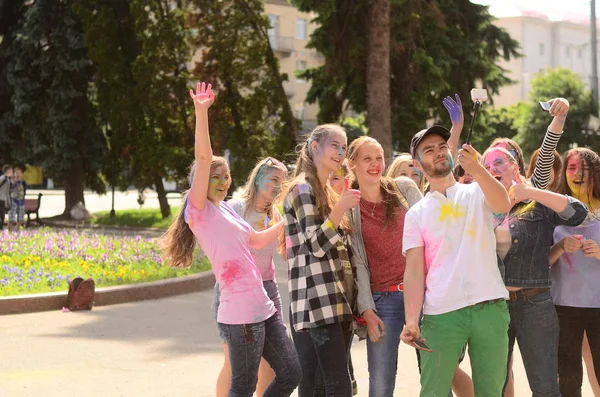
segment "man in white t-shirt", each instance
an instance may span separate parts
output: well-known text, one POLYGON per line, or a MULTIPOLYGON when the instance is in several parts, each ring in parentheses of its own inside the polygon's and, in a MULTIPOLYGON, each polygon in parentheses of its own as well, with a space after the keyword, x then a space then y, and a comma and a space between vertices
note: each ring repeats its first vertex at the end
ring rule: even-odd
POLYGON ((464 345, 468 344, 476 396, 501 396, 506 377, 509 314, 505 300, 508 296, 497 264, 493 216, 510 211, 511 203, 505 188, 478 163, 476 151, 469 145, 464 145, 457 155, 458 164, 474 178, 475 182, 469 185, 457 184, 453 175, 454 162, 447 142, 451 133, 442 126, 434 126, 416 134, 410 142, 414 165, 426 175, 431 191, 409 210, 406 216, 403 239, 403 250, 406 257, 406 270, 404 278, 406 324, 401 336, 403 341, 414 347, 421 338, 434 351, 421 353, 421 396, 434 397, 448 395, 453 375, 464 345), (420 330, 419 323, 422 308, 424 316, 420 330))

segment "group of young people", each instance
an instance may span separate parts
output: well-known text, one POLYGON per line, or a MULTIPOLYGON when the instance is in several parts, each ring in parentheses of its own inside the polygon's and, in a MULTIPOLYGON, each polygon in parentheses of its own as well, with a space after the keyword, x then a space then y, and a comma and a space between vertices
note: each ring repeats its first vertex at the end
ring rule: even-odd
POLYGON ((382 146, 372 137, 359 137, 348 146, 344 128, 335 124, 318 125, 300 146, 296 164, 291 174, 281 161, 269 157, 258 162, 238 197, 225 201, 231 180, 227 161, 212 154, 208 125, 208 110, 215 98, 211 86, 203 83, 191 91, 196 117, 195 161, 191 167, 190 186, 181 213, 161 241, 171 266, 189 266, 198 245, 211 262, 216 279, 213 306, 220 336, 224 344, 225 364, 217 382, 217 396, 288 396, 298 388, 298 396, 350 396, 357 393, 349 351, 354 335, 366 339, 370 397, 393 396, 396 381, 400 340, 416 348, 415 363, 421 374, 421 396, 512 396, 512 350, 517 340, 533 396, 581 396, 584 351, 588 353, 586 363, 592 384, 600 373, 600 291, 594 287, 600 276, 600 157, 586 148, 571 149, 561 157, 555 152, 570 106, 564 98, 551 100, 549 128, 527 169, 521 148, 511 139, 498 138, 481 156, 471 145, 458 146, 464 122, 460 97, 443 100, 452 121, 452 130, 436 125, 413 135, 409 154, 398 156, 387 170, 382 146), (272 257, 276 249, 288 263, 290 339, 283 315, 272 257), (459 368, 467 351, 471 360, 472 378, 459 368))

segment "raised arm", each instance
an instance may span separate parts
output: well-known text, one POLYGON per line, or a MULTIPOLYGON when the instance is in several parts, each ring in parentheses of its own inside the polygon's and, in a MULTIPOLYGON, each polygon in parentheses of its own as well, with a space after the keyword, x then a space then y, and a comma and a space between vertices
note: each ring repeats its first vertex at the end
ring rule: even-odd
POLYGON ((549 112, 554 118, 549 126, 543 141, 536 161, 531 179, 531 183, 533 187, 544 190, 547 189, 550 183, 551 175, 554 159, 554 152, 562 135, 567 114, 570 106, 568 101, 563 98, 556 98, 549 101, 552 105, 549 112))
POLYGON ((210 167, 212 160, 212 150, 210 140, 208 122, 208 110, 214 101, 214 94, 212 90, 211 84, 197 83, 195 94, 191 89, 190 94, 194 102, 196 123, 195 128, 195 163, 196 168, 193 181, 190 189, 189 198, 194 206, 200 210, 204 209, 207 199, 208 187, 210 175, 210 167))
POLYGON ((452 122, 451 136, 447 143, 451 151, 453 158, 456 159, 460 137, 464 124, 464 117, 461 100, 458 94, 455 94, 456 101, 449 96, 444 99, 443 102, 444 107, 447 109, 450 118, 452 122))
POLYGON ((496 214, 505 214, 509 212, 512 206, 508 193, 503 185, 497 180, 479 163, 477 153, 473 147, 465 144, 459 152, 458 159, 458 164, 467 172, 471 174, 479 185, 485 197, 485 203, 489 210, 496 214))

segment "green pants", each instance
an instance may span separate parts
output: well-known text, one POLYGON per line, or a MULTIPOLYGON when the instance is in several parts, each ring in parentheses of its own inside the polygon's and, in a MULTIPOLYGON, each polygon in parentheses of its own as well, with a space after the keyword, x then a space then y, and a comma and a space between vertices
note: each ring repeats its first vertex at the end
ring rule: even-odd
POLYGON ((506 301, 500 301, 491 303, 483 303, 439 315, 425 315, 422 322, 421 333, 428 346, 432 348, 433 352, 421 352, 421 397, 444 397, 448 395, 456 367, 464 345, 468 342, 468 352, 470 357, 475 394, 478 397, 501 397, 504 384, 506 379, 508 352, 508 328, 510 319, 506 301))

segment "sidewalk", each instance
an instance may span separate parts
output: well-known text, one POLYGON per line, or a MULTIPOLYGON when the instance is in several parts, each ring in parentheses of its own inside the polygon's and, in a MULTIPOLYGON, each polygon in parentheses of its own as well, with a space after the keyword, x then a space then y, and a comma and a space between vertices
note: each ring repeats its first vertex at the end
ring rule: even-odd
MULTIPOLYGON (((162 397, 211 397, 215 395, 214 386, 222 361, 221 345, 210 309, 212 290, 159 300, 94 308, 91 312, 63 313, 59 311, 30 314, 3 316, 0 322, 0 333, 2 337, 2 359, 0 363, 0 397, 58 397, 84 395, 91 397, 135 396, 162 397)), ((406 345, 400 345, 396 396, 411 397, 418 396, 419 380, 414 350, 406 345)), ((365 341, 353 344, 353 360, 361 397, 368 395, 368 378, 365 341)), ((518 352, 515 358, 516 397, 531 395, 518 352)), ((288 308, 287 271, 282 261, 277 261, 278 277, 284 308, 288 308)), ((592 396, 585 375, 583 396, 592 396)), ((461 367, 470 372, 467 358, 461 367)))

